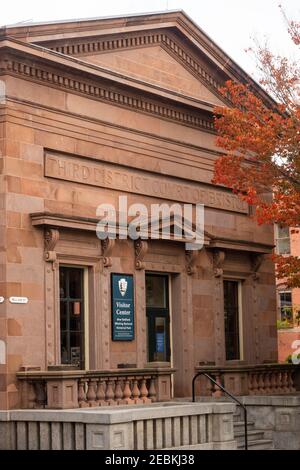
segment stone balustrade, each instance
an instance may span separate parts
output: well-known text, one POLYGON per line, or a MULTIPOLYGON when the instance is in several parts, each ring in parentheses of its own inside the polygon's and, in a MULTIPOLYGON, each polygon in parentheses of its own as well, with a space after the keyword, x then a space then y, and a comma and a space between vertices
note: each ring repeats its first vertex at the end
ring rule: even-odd
POLYGON ((125 405, 139 405, 163 401, 169 401, 171 397, 171 375, 175 370, 165 367, 160 368, 130 369, 121 369, 106 371, 32 371, 28 370, 19 372, 17 376, 21 383, 22 393, 22 408, 28 409, 40 408, 55 409, 78 408, 125 405))
MULTIPOLYGON (((263 364, 252 366, 226 366, 222 367, 212 366, 200 366, 195 369, 196 372, 205 372, 213 377, 217 383, 221 384, 231 393, 238 396, 259 395, 286 395, 296 393, 300 391, 299 381, 300 373, 300 367, 292 364, 263 364)), ((205 377, 198 378, 199 383, 195 394, 200 395, 219 397, 224 395, 222 391, 205 377)))

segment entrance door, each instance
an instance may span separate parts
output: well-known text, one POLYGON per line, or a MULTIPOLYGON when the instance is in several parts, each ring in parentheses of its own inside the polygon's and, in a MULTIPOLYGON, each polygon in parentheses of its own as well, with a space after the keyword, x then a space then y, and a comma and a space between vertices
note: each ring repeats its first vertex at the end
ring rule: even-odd
POLYGON ((146 274, 146 304, 148 347, 148 362, 170 362, 171 357, 170 346, 170 320, 169 303, 168 282, 169 280, 167 275, 153 274, 146 274))
POLYGON ((242 359, 241 354, 241 318, 239 304, 240 304, 239 297, 239 287, 240 285, 238 281, 224 280, 224 310, 225 334, 226 360, 238 360, 242 359))
POLYGON ((73 365, 81 369, 85 367, 84 360, 84 294, 83 285, 84 271, 82 268, 70 267, 60 267, 59 273, 60 275, 60 333, 61 355, 61 363, 73 365))

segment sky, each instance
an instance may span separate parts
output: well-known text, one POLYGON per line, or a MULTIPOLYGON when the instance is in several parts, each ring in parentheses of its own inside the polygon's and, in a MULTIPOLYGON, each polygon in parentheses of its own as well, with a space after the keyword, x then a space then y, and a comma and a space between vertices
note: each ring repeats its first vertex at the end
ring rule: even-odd
POLYGON ((67 19, 87 18, 148 12, 182 9, 233 59, 250 74, 257 79, 255 62, 251 54, 245 52, 246 49, 253 45, 253 39, 264 44, 266 40, 274 53, 283 55, 296 59, 296 49, 289 39, 285 22, 278 6, 280 2, 289 17, 300 20, 300 0, 234 0, 118 0, 52 0, 48 2, 40 0, 8 0, 1 9, 0 16, 0 25, 33 21, 49 21, 67 19))

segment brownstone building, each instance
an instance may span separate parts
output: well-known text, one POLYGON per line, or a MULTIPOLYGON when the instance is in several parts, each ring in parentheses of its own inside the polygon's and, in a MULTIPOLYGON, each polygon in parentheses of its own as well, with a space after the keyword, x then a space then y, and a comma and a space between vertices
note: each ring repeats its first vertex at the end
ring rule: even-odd
MULTIPOLYGON (((298 355, 300 352, 299 348, 300 342, 300 289, 296 288, 292 289, 287 287, 285 278, 276 280, 277 288, 277 300, 278 336, 278 358, 279 362, 286 362, 292 354, 298 355)), ((299 256, 300 250, 300 243, 299 228, 294 228, 275 226, 276 252, 283 256, 299 256)))
POLYGON ((214 105, 229 104, 219 93, 219 86, 229 79, 251 83, 259 95, 269 101, 264 91, 200 29, 182 12, 4 27, 0 31, 0 151, 1 191, 0 261, 0 409, 22 407, 22 388, 29 405, 51 403, 74 406, 74 399, 81 406, 130 400, 190 396, 192 378, 197 368, 205 365, 231 371, 230 382, 238 393, 253 393, 259 378, 261 390, 281 385, 266 379, 265 373, 248 380, 250 370, 263 370, 263 364, 277 362, 276 303, 274 269, 268 255, 273 250, 274 240, 271 226, 257 226, 250 216, 249 208, 226 189, 212 185, 213 164, 220 154, 215 145, 213 111, 214 105), (205 246, 199 251, 186 251, 185 244, 177 240, 143 240, 119 239, 102 242, 96 237, 97 207, 102 203, 118 204, 119 195, 127 195, 129 203, 141 202, 148 207, 154 203, 205 203, 205 246), (112 274, 125 275, 132 280, 134 308, 131 337, 124 341, 112 334, 112 274), (35 397, 28 389, 34 384, 35 397))

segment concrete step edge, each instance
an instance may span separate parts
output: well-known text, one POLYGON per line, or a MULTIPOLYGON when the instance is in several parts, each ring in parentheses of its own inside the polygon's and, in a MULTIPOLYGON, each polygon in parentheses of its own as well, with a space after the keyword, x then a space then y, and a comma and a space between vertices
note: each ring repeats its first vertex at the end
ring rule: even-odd
MULTIPOLYGON (((232 423, 234 424, 234 427, 242 427, 240 426, 244 427, 244 421, 240 421, 232 423)), ((247 426, 247 428, 253 427, 255 424, 254 422, 250 421, 248 421, 247 426)))
MULTIPOLYGON (((273 449, 274 444, 272 440, 264 439, 260 439, 262 440, 257 440, 249 441, 248 444, 248 448, 258 448, 262 449, 266 447, 268 448, 265 450, 273 449), (263 448, 262 447, 263 445, 263 448)), ((237 448, 240 449, 244 449, 244 444, 241 443, 240 445, 238 442, 237 448)))
MULTIPOLYGON (((262 434, 264 437, 264 432, 263 430, 259 430, 255 429, 256 430, 248 430, 248 437, 251 436, 257 435, 258 434, 262 434)), ((234 433, 235 437, 242 437, 246 434, 243 432, 236 432, 238 433, 234 433)))

